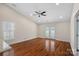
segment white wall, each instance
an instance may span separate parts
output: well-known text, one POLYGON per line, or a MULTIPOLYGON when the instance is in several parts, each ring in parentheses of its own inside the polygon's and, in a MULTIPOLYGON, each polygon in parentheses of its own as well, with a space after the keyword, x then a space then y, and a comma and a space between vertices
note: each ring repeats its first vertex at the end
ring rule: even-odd
POLYGON ((70 22, 68 21, 64 22, 58 22, 49 24, 45 24, 39 25, 38 34, 39 32, 38 36, 41 37, 46 37, 44 33, 45 29, 45 27, 49 26, 54 27, 55 27, 56 31, 56 39, 58 40, 70 42, 70 22))
POLYGON ((58 40, 70 42, 70 22, 63 22, 56 24, 56 37, 58 40))
POLYGON ((76 21, 75 16, 76 14, 79 9, 79 4, 74 4, 73 10, 71 18, 71 45, 74 55, 76 55, 76 45, 77 47, 76 42, 77 44, 76 39, 76 21))
POLYGON ((23 41, 26 40, 34 38, 37 36, 37 25, 31 21, 29 20, 31 19, 26 18, 23 16, 17 13, 13 10, 8 7, 4 6, 6 5, 1 5, 0 3, 0 39, 3 39, 2 24, 2 22, 7 21, 16 23, 15 24, 15 39, 10 42, 10 44, 23 41))

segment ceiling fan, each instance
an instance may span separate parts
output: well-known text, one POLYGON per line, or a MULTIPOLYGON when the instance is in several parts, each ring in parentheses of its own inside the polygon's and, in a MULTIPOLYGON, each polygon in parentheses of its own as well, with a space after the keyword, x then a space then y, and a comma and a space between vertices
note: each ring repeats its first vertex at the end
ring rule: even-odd
POLYGON ((41 11, 43 12, 39 11, 35 11, 36 15, 38 15, 38 17, 45 16, 46 16, 46 11, 41 11))

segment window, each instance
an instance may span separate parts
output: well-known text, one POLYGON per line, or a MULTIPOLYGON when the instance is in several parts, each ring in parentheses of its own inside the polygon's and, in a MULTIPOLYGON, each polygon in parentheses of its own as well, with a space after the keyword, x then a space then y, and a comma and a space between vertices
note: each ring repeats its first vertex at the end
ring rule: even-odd
POLYGON ((4 40, 10 40, 14 39, 14 23, 10 22, 3 22, 3 36, 4 40))

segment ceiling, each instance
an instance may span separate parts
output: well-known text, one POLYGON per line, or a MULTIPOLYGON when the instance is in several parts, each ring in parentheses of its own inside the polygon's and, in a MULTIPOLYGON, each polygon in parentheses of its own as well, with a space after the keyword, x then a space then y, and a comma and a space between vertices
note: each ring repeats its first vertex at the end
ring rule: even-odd
POLYGON ((71 14, 72 14, 73 4, 69 3, 61 3, 58 5, 57 5, 54 3, 11 3, 13 4, 9 3, 11 4, 6 4, 11 7, 21 14, 27 17, 27 16, 31 18, 31 20, 35 22, 40 24, 43 23, 48 23, 52 22, 65 21, 70 20, 71 14), (39 17, 36 15, 34 15, 34 11, 46 11, 46 16, 43 16, 39 17))

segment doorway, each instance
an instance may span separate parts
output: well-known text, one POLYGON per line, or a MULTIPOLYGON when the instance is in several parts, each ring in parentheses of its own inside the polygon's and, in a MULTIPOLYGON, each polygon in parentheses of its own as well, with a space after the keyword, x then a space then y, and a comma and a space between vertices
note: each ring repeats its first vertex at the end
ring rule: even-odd
POLYGON ((77 51, 79 51, 79 15, 77 18, 77 51))
POLYGON ((45 34, 46 38, 56 39, 55 38, 55 27, 46 27, 45 30, 45 34))
POLYGON ((75 16, 76 21, 75 26, 75 34, 76 32, 75 36, 76 40, 75 41, 75 47, 76 45, 75 49, 76 47, 76 53, 79 57, 79 11, 78 11, 75 16))

